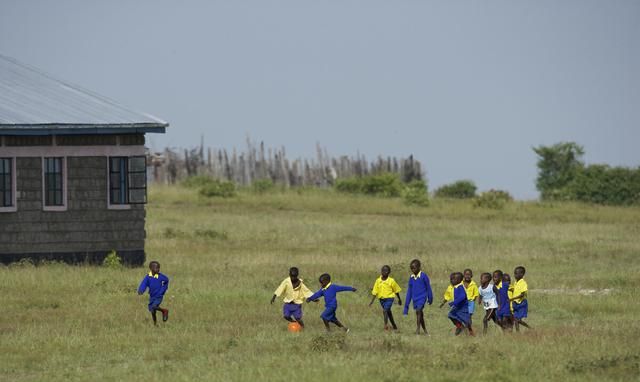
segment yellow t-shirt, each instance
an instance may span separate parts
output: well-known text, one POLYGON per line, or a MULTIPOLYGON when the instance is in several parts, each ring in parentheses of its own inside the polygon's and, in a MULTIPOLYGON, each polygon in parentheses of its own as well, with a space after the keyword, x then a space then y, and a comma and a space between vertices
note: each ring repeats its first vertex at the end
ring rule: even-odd
POLYGON ((520 304, 524 300, 527 298, 528 286, 524 278, 523 278, 519 280, 514 284, 513 295, 514 296, 518 296, 524 293, 523 297, 518 298, 513 300, 513 302, 520 304))
MULTIPOLYGON (((465 289, 467 295, 467 299, 470 301, 474 301, 478 296, 479 298, 479 292, 477 284, 472 280, 471 280, 467 287, 465 289)), ((464 287, 464 282, 463 285, 464 287)))
POLYGON ((510 306, 510 310, 512 314, 513 312, 513 303, 511 300, 511 299, 514 295, 514 285, 510 283, 508 291, 508 297, 510 306))
POLYGON ((372 295, 375 295, 378 299, 394 298, 396 293, 400 293, 401 289, 397 283, 393 278, 389 277, 383 281, 381 275, 375 282, 372 291, 372 295))
POLYGON ((450 284, 449 284, 446 289, 444 293, 444 300, 448 302, 453 300, 453 293, 454 289, 452 285, 450 284))
POLYGON ((285 303, 293 302, 296 304, 303 304, 306 298, 310 297, 313 293, 305 286, 302 279, 298 279, 300 280, 298 287, 294 288, 290 278, 284 279, 280 285, 274 293, 278 297, 282 296, 285 303))

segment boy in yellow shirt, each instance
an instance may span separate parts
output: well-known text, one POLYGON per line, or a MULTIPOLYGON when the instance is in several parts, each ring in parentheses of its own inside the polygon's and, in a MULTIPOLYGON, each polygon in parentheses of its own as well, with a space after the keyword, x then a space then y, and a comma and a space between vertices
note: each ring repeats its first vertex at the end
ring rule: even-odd
MULTIPOLYGON (((439 306, 439 308, 441 308, 447 303, 453 300, 454 289, 452 285, 450 284, 449 284, 446 289, 443 295, 443 300, 439 306)), ((449 279, 451 280, 454 276, 455 273, 451 273, 449 279)))
POLYGON ((463 271, 463 286, 467 295, 469 312, 469 324, 472 325, 472 316, 474 312, 475 308, 475 304, 479 297, 479 292, 477 284, 472 280, 473 274, 471 269, 468 268, 463 271))
POLYGON ((313 293, 303 284, 303 280, 299 278, 299 271, 297 267, 291 267, 289 271, 289 277, 283 280, 282 282, 276 290, 271 300, 272 305, 277 297, 283 296, 284 305, 283 306, 283 318, 290 322, 298 322, 302 328, 304 325, 302 318, 302 305, 306 298, 310 297, 313 293))
POLYGON ((515 323, 515 327, 516 331, 519 331, 519 325, 523 325, 525 327, 530 328, 530 326, 522 320, 527 317, 528 311, 528 303, 527 299, 528 291, 528 286, 524 278, 526 270, 523 266, 517 266, 514 271, 514 276, 516 281, 513 287, 513 296, 509 298, 512 304, 513 315, 515 323))
POLYGON ((391 323, 393 330, 398 330, 392 314, 391 310, 394 300, 394 294, 398 300, 398 305, 402 304, 401 298, 399 294, 401 289, 395 280, 389 276, 391 271, 390 266, 384 265, 381 269, 381 275, 375 282, 372 291, 373 296, 369 306, 371 306, 376 298, 378 298, 383 310, 384 326, 384 330, 389 330, 388 322, 391 323))

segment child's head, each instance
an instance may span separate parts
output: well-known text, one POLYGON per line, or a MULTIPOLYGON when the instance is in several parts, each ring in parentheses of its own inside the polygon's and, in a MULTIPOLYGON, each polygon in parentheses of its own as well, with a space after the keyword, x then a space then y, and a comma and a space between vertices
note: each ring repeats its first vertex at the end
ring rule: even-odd
POLYGON ((485 287, 489 284, 492 278, 492 275, 489 273, 484 272, 486 273, 482 273, 480 278, 482 286, 485 287))
POLYGON ((160 263, 157 261, 151 261, 149 264, 149 268, 152 274, 158 274, 160 269, 160 263))
POLYGON ((455 285, 455 272, 451 273, 450 272, 449 280, 450 278, 450 283, 453 285, 455 285))
POLYGON ((493 281, 496 286, 502 281, 503 277, 503 272, 500 270, 495 270, 493 273, 493 281))
POLYGON ((468 268, 463 271, 464 282, 470 282, 473 276, 472 270, 468 268))
POLYGON ((389 275, 391 271, 391 270, 390 266, 386 265, 383 265, 381 269, 381 276, 386 279, 389 275))
POLYGON ((455 272, 451 274, 450 279, 452 285, 456 285, 462 282, 463 278, 463 274, 460 272, 455 272))
POLYGON ((331 280, 331 276, 327 273, 324 273, 319 277, 319 281, 322 287, 324 287, 329 284, 331 280))
POLYGON ((419 260, 417 259, 415 259, 411 261, 410 266, 410 270, 416 275, 420 272, 421 268, 421 264, 419 260))
POLYGON ((514 276, 516 280, 519 280, 523 278, 526 272, 525 267, 521 266, 517 266, 514 270, 514 276))
POLYGON ((291 267, 289 270, 289 275, 292 280, 298 279, 299 271, 297 267, 291 267))
POLYGON ((511 281, 510 275, 508 273, 504 273, 502 279, 503 283, 504 282, 510 283, 511 281))

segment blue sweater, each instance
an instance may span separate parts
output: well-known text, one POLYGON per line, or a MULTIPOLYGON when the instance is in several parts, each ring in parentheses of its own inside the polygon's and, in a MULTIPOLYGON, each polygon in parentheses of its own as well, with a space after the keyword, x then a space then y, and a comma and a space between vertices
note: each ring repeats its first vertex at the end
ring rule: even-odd
POLYGON ((433 303, 433 296, 429 278, 428 278, 427 274, 421 271, 416 279, 414 275, 410 275, 406 294, 404 310, 404 314, 407 314, 409 306, 411 300, 416 301, 423 301, 426 299, 429 305, 433 303))
POLYGON ((448 304, 454 309, 468 309, 468 301, 466 291, 463 285, 459 285, 458 287, 454 288, 454 299, 448 304))
POLYGON ((146 275, 142 281, 138 289, 138 293, 140 294, 144 293, 147 288, 149 289, 149 295, 151 299, 161 297, 163 297, 168 288, 169 281, 168 277, 161 273, 156 274, 158 277, 146 275))
POLYGON ((325 307, 337 308, 337 298, 336 296, 338 292, 349 291, 355 291, 356 289, 350 286, 342 286, 335 284, 330 284, 328 287, 320 289, 307 299, 310 301, 314 301, 318 299, 324 295, 325 307))
POLYGON ((510 304, 508 295, 508 291, 510 284, 509 282, 503 282, 501 287, 498 292, 498 305, 499 303, 498 313, 507 315, 511 313, 510 310, 510 304))

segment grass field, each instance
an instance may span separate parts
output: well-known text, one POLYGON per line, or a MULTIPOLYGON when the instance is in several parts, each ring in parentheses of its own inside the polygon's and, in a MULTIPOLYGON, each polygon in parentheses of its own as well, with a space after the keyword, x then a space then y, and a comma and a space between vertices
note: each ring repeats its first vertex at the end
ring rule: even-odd
POLYGON ((171 310, 170 321, 153 328, 146 307, 148 298, 134 293, 146 268, 111 269, 100 267, 51 264, 34 267, 24 263, 0 268, 0 381, 131 381, 152 380, 179 381, 341 381, 380 380, 384 381, 539 380, 577 381, 638 380, 640 373, 640 306, 636 293, 640 288, 640 208, 601 207, 573 204, 514 203, 499 211, 472 208, 471 202, 434 200, 429 208, 407 207, 398 199, 346 196, 318 190, 279 192, 263 195, 244 193, 233 199, 201 199, 194 190, 154 186, 147 209, 147 258, 159 260, 171 281, 164 305, 171 310), (383 332, 380 305, 369 306, 370 290, 382 264, 390 264, 393 277, 406 288, 409 260, 421 258, 439 302, 451 271, 472 267, 477 282, 481 272, 500 268, 511 273, 516 265, 526 265, 530 308, 528 321, 535 330, 505 335, 492 326, 487 336, 455 337, 445 308, 428 307, 424 313, 431 336, 415 336, 415 316, 402 317, 399 306, 393 307, 400 333, 383 332), (317 275, 329 271, 336 283, 358 287, 358 293, 340 293, 338 316, 352 331, 325 335, 320 317, 322 303, 305 305, 306 330, 298 334, 289 333, 281 316, 281 303, 268 304, 273 292, 292 265, 298 266, 309 288, 318 289, 317 275))

